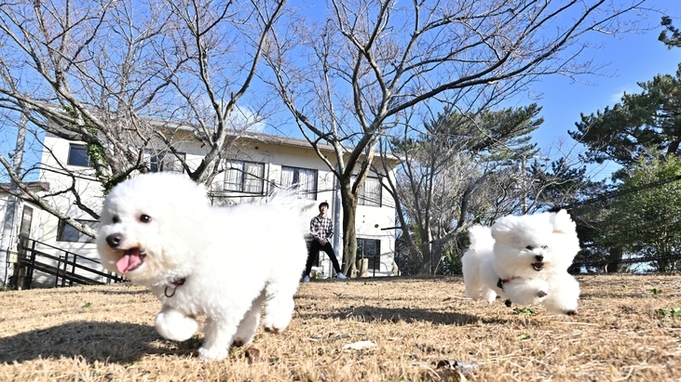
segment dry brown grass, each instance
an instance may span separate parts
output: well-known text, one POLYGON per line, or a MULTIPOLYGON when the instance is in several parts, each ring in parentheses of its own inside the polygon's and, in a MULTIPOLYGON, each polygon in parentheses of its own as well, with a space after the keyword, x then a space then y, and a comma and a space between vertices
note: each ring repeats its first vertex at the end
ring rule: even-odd
POLYGON ((227 360, 205 365, 194 356, 201 340, 200 334, 183 344, 164 340, 153 329, 153 319, 161 304, 144 288, 126 285, 4 292, 0 294, 0 380, 153 381, 377 381, 446 380, 454 374, 437 366, 439 361, 451 360, 479 363, 479 368, 467 378, 476 381, 588 380, 599 381, 630 380, 661 381, 678 380, 681 375, 681 317, 674 317, 669 309, 681 306, 681 276, 583 276, 579 278, 583 291, 579 314, 573 317, 548 316, 541 307, 533 314, 515 312, 498 301, 492 306, 464 298, 462 278, 358 280, 347 282, 314 282, 301 285, 296 300, 296 312, 289 330, 277 336, 259 331, 252 345, 233 349, 227 360), (374 342, 375 348, 360 350, 344 350, 345 345, 366 340, 374 342))

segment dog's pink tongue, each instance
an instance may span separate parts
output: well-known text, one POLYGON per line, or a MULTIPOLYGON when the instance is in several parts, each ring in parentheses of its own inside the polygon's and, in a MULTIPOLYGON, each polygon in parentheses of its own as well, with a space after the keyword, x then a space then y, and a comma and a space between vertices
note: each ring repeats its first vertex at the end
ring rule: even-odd
POLYGON ((140 255, 139 249, 138 248, 127 250, 122 258, 116 262, 117 268, 119 272, 124 274, 135 268, 141 264, 142 262, 140 255))

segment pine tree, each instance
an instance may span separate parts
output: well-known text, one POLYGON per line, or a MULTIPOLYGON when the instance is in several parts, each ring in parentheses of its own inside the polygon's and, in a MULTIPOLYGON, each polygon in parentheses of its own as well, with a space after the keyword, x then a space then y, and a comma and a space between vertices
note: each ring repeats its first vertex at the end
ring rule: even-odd
MULTIPOLYGON (((667 74, 656 75, 651 81, 637 83, 642 91, 637 94, 624 94, 619 102, 613 106, 589 115, 581 114, 581 121, 576 123, 577 130, 568 132, 574 139, 585 144, 588 148, 586 156, 589 161, 599 163, 610 160, 626 167, 631 165, 642 157, 648 159, 663 158, 671 154, 681 155, 681 62, 675 75, 667 74)), ((671 34, 670 38, 664 30, 658 39, 671 48, 681 46, 681 36, 678 29, 672 27, 670 18, 664 17, 662 24, 671 34)))

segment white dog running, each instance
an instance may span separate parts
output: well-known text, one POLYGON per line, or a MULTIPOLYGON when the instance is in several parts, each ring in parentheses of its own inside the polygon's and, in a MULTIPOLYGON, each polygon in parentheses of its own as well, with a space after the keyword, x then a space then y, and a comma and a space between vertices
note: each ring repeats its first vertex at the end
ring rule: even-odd
POLYGON ((227 357, 231 344, 240 345, 251 342, 259 325, 261 305, 264 301, 264 328, 270 332, 280 332, 289 325, 294 307, 294 297, 305 264, 307 220, 303 215, 303 202, 290 196, 283 196, 263 204, 245 204, 234 207, 210 207, 204 188, 183 175, 166 173, 144 174, 117 185, 105 199, 97 239, 98 251, 105 269, 123 274, 134 283, 149 287, 164 305, 154 321, 157 332, 167 339, 181 341, 191 338, 198 328, 197 315, 205 315, 205 340, 199 350, 199 357, 205 361, 216 361, 227 357))
POLYGON ((566 271, 580 249, 575 224, 564 209, 557 212, 545 212, 532 215, 514 216, 510 215, 499 219, 491 228, 478 225, 469 229, 471 245, 462 258, 462 264, 467 297, 475 299, 482 299, 491 303, 498 295, 507 301, 508 306, 510 302, 520 305, 544 304, 550 313, 571 315, 576 313, 580 291, 578 281, 566 271))

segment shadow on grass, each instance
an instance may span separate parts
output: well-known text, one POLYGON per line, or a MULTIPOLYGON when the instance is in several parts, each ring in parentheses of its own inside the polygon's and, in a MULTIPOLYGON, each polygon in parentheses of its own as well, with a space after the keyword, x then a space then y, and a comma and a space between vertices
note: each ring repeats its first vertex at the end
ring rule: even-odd
POLYGON ((392 308, 376 307, 368 305, 360 307, 352 307, 339 309, 331 313, 309 313, 299 312, 300 316, 304 318, 341 319, 355 319, 363 322, 376 323, 386 323, 390 322, 394 323, 403 322, 411 323, 416 322, 430 322, 434 324, 451 325, 461 326, 475 324, 479 322, 488 323, 506 323, 508 320, 500 319, 483 319, 476 316, 454 312, 436 312, 427 309, 409 308, 392 308))
POLYGON ((85 321, 69 323, 45 329, 35 330, 0 339, 0 363, 24 362, 41 358, 65 358, 81 357, 91 363, 98 361, 103 362, 128 363, 133 362, 146 355, 153 354, 166 354, 173 355, 192 354, 198 346, 198 342, 193 338, 188 341, 180 343, 165 340, 156 332, 155 327, 128 323, 117 323, 85 321))
POLYGON ((62 296, 64 295, 89 293, 111 295, 131 295, 148 294, 150 293, 149 289, 140 289, 131 284, 124 284, 122 287, 121 284, 111 284, 104 286, 96 286, 94 290, 92 286, 80 286, 80 285, 55 288, 38 288, 28 289, 31 291, 39 291, 47 295, 54 294, 62 296))

